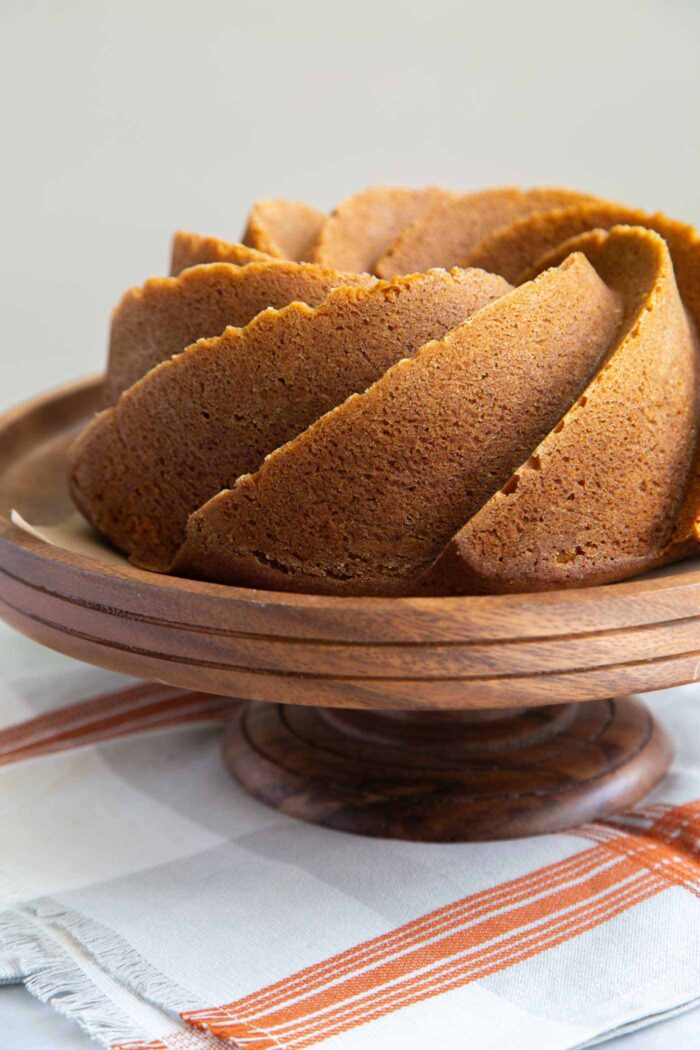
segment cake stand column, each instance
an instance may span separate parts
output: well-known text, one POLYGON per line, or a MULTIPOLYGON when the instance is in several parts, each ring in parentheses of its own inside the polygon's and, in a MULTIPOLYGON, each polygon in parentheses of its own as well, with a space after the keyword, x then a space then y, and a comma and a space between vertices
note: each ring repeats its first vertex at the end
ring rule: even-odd
POLYGON ((643 798, 665 775, 674 752, 666 734, 639 699, 625 698, 530 708, 437 713, 371 712, 362 710, 303 707, 257 702, 244 704, 226 730, 224 759, 233 776, 255 797, 290 816, 340 830, 367 835, 426 841, 473 841, 506 838, 558 831, 622 810, 643 798))

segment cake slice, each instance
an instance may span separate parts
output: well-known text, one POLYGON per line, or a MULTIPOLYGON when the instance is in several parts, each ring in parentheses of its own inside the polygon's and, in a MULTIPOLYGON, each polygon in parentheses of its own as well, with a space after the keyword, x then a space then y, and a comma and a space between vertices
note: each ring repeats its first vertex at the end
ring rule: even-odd
POLYGON ((451 192, 435 188, 415 189, 385 187, 381 186, 367 189, 342 201, 322 224, 308 257, 323 265, 356 272, 373 271, 376 262, 382 258, 404 228, 425 214, 438 202, 453 197, 451 192))
POLYGON ((186 541, 174 565, 175 571, 214 580, 292 590, 347 594, 400 594, 409 592, 454 533, 508 480, 514 469, 554 426, 588 382, 615 339, 622 311, 617 294, 606 286, 582 254, 576 254, 532 282, 501 297, 439 341, 426 344, 413 358, 399 362, 371 387, 322 417, 300 436, 271 454, 255 474, 241 477, 232 489, 215 496, 189 519, 186 541))
POLYGON ((436 270, 366 287, 334 289, 316 310, 297 302, 278 311, 264 310, 245 328, 228 328, 221 337, 201 341, 155 368, 122 395, 116 406, 100 414, 71 449, 70 485, 73 498, 88 519, 139 566, 166 570, 184 539, 188 515, 243 474, 257 469, 267 454, 295 436, 353 392, 364 390, 400 359, 463 322, 476 311, 511 289, 502 278, 479 271, 436 270))
POLYGON ((668 249, 663 239, 648 229, 619 227, 609 232, 593 231, 561 246, 543 262, 550 263, 572 251, 583 252, 607 284, 618 292, 625 306, 619 341, 610 358, 573 407, 501 489, 451 540, 426 578, 426 588, 444 593, 511 592, 606 582, 634 575, 679 555, 678 548, 669 553, 669 546, 678 540, 678 515, 687 491, 697 437, 698 399, 698 349, 694 329, 681 302, 668 249))
POLYGON ((132 289, 125 294, 112 314, 107 374, 105 381, 105 404, 113 404, 120 394, 158 363, 181 351, 198 338, 217 335, 230 325, 241 326, 247 324, 258 312, 270 306, 278 308, 298 299, 312 306, 320 304, 333 287, 365 285, 373 280, 366 275, 344 274, 315 265, 276 261, 269 263, 253 263, 243 266, 222 263, 193 267, 176 277, 150 279, 142 287, 132 289))
POLYGON ((570 190, 555 188, 537 188, 525 191, 517 188, 501 188, 465 194, 447 195, 404 229, 385 254, 374 266, 374 273, 385 278, 396 274, 420 271, 433 267, 448 267, 461 265, 475 247, 492 232, 530 214, 595 200, 591 196, 570 190))
POLYGON ((309 259, 309 250, 326 216, 307 204, 280 198, 268 198, 259 200, 253 205, 243 237, 243 244, 278 258, 299 261, 309 259))
POLYGON ((205 236, 185 231, 177 231, 173 238, 170 273, 173 277, 179 275, 183 270, 193 266, 218 262, 223 262, 241 266, 254 262, 269 262, 274 258, 265 253, 238 243, 231 243, 216 237, 205 236))

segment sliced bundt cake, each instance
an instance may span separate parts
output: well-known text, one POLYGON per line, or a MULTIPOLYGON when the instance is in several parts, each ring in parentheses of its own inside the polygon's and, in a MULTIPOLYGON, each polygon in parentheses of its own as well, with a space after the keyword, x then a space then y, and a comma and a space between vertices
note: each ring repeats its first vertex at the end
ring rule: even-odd
POLYGON ((229 583, 340 594, 455 594, 545 589, 617 580, 700 551, 699 361, 700 237, 691 226, 574 191, 497 189, 476 193, 374 187, 345 200, 328 216, 298 202, 267 198, 254 204, 241 244, 180 231, 173 241, 171 277, 154 279, 127 293, 113 313, 104 411, 76 442, 71 455, 71 487, 76 503, 99 530, 141 566, 229 583), (467 269, 430 270, 430 266, 465 263, 467 269))

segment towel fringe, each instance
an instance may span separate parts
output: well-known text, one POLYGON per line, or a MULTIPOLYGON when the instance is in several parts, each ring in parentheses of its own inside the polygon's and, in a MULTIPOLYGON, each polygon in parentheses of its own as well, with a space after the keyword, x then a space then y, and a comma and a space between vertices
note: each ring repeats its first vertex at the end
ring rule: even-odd
POLYGON ((143 1039, 144 1031, 103 992, 102 993, 59 942, 43 935, 41 929, 25 914, 16 911, 0 914, 0 942, 3 952, 22 975, 25 986, 30 993, 79 1025, 91 1037, 106 1046, 121 1041, 143 1039))
POLYGON ((181 1010, 202 1008, 202 1004, 155 969, 121 938, 96 922, 60 906, 48 897, 0 914, 0 947, 9 967, 20 976, 29 992, 78 1024, 92 1038, 107 1046, 127 1044, 171 1050, 218 1050, 222 1042, 207 1034, 192 1030, 177 1016, 181 1010))
POLYGON ((100 960, 100 967, 154 1007, 171 1013, 173 1023, 180 1024, 178 1015, 182 1012, 205 1007, 201 1000, 171 980, 145 960, 138 952, 121 937, 98 922, 79 913, 62 907, 49 897, 32 902, 32 909, 39 920, 66 931, 92 956, 100 960))

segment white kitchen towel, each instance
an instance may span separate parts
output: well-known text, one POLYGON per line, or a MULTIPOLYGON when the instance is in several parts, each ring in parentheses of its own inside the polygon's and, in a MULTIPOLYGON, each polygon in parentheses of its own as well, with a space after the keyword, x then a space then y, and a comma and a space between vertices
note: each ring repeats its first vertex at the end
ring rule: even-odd
POLYGON ((297 822, 254 801, 226 774, 220 759, 221 723, 232 711, 232 701, 135 682, 55 655, 0 626, 0 982, 20 981, 113 1050, 191 1050, 232 1046, 252 1050, 337 1050, 562 1050, 591 1044, 687 1007, 700 998, 700 686, 671 690, 647 698, 675 739, 678 754, 671 774, 653 797, 622 818, 557 835, 485 844, 426 844, 366 839, 297 822))

